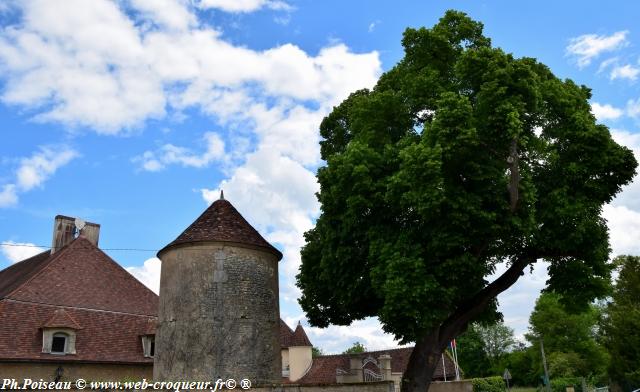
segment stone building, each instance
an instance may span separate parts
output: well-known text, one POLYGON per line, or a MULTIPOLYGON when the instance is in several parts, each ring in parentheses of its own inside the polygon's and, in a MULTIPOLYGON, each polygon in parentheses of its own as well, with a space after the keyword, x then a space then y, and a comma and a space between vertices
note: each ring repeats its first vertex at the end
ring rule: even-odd
POLYGON ((69 380, 78 378, 114 380, 151 378, 153 363, 153 338, 158 301, 158 297, 97 247, 100 226, 89 222, 78 232, 73 218, 59 215, 55 217, 52 248, 0 271, 0 374, 3 378, 62 379, 69 380))
POLYGON ((162 262, 159 306, 154 373, 154 380, 173 380, 206 381, 219 378, 247 378, 259 384, 280 382, 281 376, 281 363, 278 277, 278 263, 283 255, 262 237, 221 194, 220 199, 211 204, 189 227, 172 242, 157 253, 162 262))

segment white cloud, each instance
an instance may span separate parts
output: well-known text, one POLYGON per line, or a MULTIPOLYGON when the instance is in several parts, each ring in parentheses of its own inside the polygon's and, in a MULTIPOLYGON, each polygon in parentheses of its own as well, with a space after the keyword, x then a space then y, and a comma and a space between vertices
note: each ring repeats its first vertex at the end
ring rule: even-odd
POLYGON ((597 73, 601 73, 602 72, 609 67, 615 65, 619 62, 619 57, 612 57, 614 58, 610 58, 600 63, 597 73))
POLYGON ((198 6, 205 9, 210 8, 214 8, 233 13, 242 13, 253 12, 263 8, 266 8, 274 10, 281 10, 288 11, 293 8, 286 2, 277 0, 201 0, 198 4, 198 6))
POLYGON ((611 120, 621 117, 624 113, 623 109, 616 108, 609 104, 600 104, 594 101, 591 105, 592 112, 596 118, 600 121, 611 120))
MULTIPOLYGON (((622 192, 616 196, 611 205, 615 207, 625 207, 631 210, 640 212, 640 182, 637 176, 632 183, 623 188, 622 192)), ((634 133, 620 129, 611 129, 611 135, 616 142, 629 148, 634 152, 636 158, 640 163, 640 133, 634 133)), ((613 213, 613 211, 609 211, 609 213, 613 213)), ((625 235, 623 232, 619 234, 625 235)))
POLYGON ((593 59, 597 57, 602 53, 616 50, 628 44, 626 37, 629 31, 620 31, 609 35, 586 34, 571 39, 569 45, 566 49, 568 55, 576 57, 578 66, 582 68, 589 65, 593 59))
MULTIPOLYGON (((636 176, 632 183, 626 186, 623 190, 614 200, 611 204, 605 206, 603 210, 603 216, 608 222, 608 226, 610 230, 610 239, 612 250, 612 256, 624 254, 640 255, 640 244, 637 240, 640 236, 640 182, 636 176)), ((623 130, 614 129, 610 131, 615 141, 630 148, 634 153, 636 159, 640 161, 640 133, 633 133, 623 130)))
MULTIPOLYGON (((541 291, 546 285, 548 277, 547 269, 549 264, 543 261, 538 261, 534 266, 533 271, 525 270, 525 274, 518 279, 514 285, 498 296, 499 306, 499 310, 503 313, 505 324, 514 329, 514 334, 519 340, 524 341, 524 335, 527 331, 529 323, 529 316, 541 291)), ((493 280, 506 271, 506 264, 499 264, 496 271, 493 275, 493 280)))
POLYGON ((189 11, 187 2, 184 0, 129 0, 131 4, 135 9, 143 14, 147 20, 152 20, 164 27, 179 30, 186 30, 191 26, 195 25, 197 21, 194 15, 189 11))
POLYGON ((631 117, 636 118, 640 117, 640 99, 635 99, 637 100, 630 100, 627 102, 626 111, 628 116, 631 117))
POLYGON ((342 352, 356 342, 363 344, 367 350, 379 350, 397 347, 398 343, 391 334, 384 333, 381 328, 379 321, 375 318, 369 318, 355 321, 348 326, 330 326, 326 328, 309 327, 301 313, 290 317, 283 317, 283 319, 290 327, 294 328, 300 320, 304 326, 304 328, 311 342, 314 346, 322 349, 325 354, 337 354, 342 352))
POLYGON ((375 30, 375 29, 381 22, 378 20, 375 21, 370 23, 368 27, 368 32, 371 33, 375 30))
POLYGON ((29 191, 35 187, 39 186, 57 171, 61 167, 67 164, 73 159, 79 156, 78 152, 66 146, 45 146, 40 148, 40 151, 27 158, 22 159, 19 167, 16 173, 18 187, 23 191, 29 191))
POLYGON ((0 208, 12 206, 17 204, 18 200, 18 196, 17 196, 15 184, 4 184, 0 193, 0 208))
MULTIPOLYGON (((0 31, 0 69, 6 82, 2 98, 3 102, 36 109, 36 120, 60 122, 69 126, 83 126, 104 134, 114 134, 140 126, 148 118, 163 118, 169 112, 180 111, 188 107, 197 107, 223 117, 243 110, 236 104, 238 100, 276 103, 282 105, 293 100, 316 100, 328 105, 335 104, 355 87, 371 84, 381 70, 377 52, 354 54, 342 43, 321 49, 317 56, 311 56, 295 45, 286 44, 262 51, 256 51, 224 41, 218 30, 200 22, 183 0, 165 0, 161 3, 144 0, 130 0, 143 23, 139 23, 118 7, 119 2, 73 0, 63 9, 52 2, 41 0, 29 0, 18 4, 22 9, 23 21, 0 31), (158 26, 153 29, 148 28, 149 22, 158 26), (225 109, 228 100, 232 106, 225 109)), ((287 8, 281 2, 257 1, 228 2, 244 9, 255 7, 287 8)))
POLYGON ((625 206, 620 206, 606 205, 603 210, 603 217, 607 220, 610 231, 610 238, 612 250, 612 256, 624 254, 640 255, 640 242, 636 239, 640 238, 640 212, 632 210, 625 206))
POLYGON ((178 164, 184 167, 191 167, 202 168, 207 166, 214 162, 225 160, 225 146, 224 142, 218 134, 213 132, 208 132, 204 134, 203 139, 206 149, 202 154, 197 154, 187 148, 176 146, 172 144, 166 144, 155 151, 146 151, 140 156, 133 158, 134 162, 139 163, 142 169, 148 171, 159 171, 172 164, 178 164))
POLYGON ((0 208, 7 207, 17 204, 19 198, 17 193, 29 191, 36 187, 41 187, 45 181, 49 179, 60 167, 67 165, 70 161, 79 156, 79 153, 70 147, 61 145, 55 146, 41 146, 38 152, 27 158, 22 158, 18 167, 15 172, 15 179, 14 183, 3 184, 0 193, 0 208))
POLYGON ((610 80, 621 79, 636 80, 640 72, 640 68, 635 67, 628 64, 623 66, 617 66, 612 69, 610 75, 610 80))
POLYGON ((40 253, 44 251, 44 249, 39 247, 34 244, 30 243, 22 243, 11 241, 4 241, 0 246, 0 252, 4 255, 7 260, 13 264, 26 259, 40 253))
POLYGON ((141 267, 127 267, 126 270, 130 273, 146 286, 157 294, 159 293, 160 281, 161 265, 161 261, 156 257, 146 259, 141 267))

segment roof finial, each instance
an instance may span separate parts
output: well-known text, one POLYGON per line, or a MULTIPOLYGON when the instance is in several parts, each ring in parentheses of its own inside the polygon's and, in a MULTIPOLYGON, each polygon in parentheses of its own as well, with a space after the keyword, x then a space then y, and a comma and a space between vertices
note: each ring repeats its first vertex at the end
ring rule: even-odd
POLYGON ((224 193, 222 189, 221 188, 220 196, 220 200, 224 200, 224 193))

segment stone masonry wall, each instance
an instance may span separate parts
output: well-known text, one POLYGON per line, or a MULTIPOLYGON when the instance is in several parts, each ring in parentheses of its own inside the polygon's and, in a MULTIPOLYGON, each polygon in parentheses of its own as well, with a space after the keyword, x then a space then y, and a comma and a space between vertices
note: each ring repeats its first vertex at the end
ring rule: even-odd
POLYGON ((229 245, 222 243, 199 243, 171 248, 161 255, 162 262, 159 315, 156 337, 156 351, 154 367, 154 379, 162 381, 208 381, 220 378, 249 379, 254 383, 270 383, 279 381, 281 377, 281 365, 279 335, 278 266, 275 256, 268 252, 229 245))

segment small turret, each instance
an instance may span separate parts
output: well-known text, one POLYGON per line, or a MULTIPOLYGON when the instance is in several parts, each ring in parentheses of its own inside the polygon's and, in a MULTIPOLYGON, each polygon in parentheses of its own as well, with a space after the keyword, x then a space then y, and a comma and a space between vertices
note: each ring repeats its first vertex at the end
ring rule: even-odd
POLYGON ((215 202, 181 234, 157 254, 162 261, 159 316, 156 339, 157 351, 154 360, 154 381, 210 381, 219 378, 249 379, 254 383, 272 383, 281 380, 279 329, 278 262, 282 257, 281 252, 271 245, 253 228, 221 193, 221 198, 215 202))

